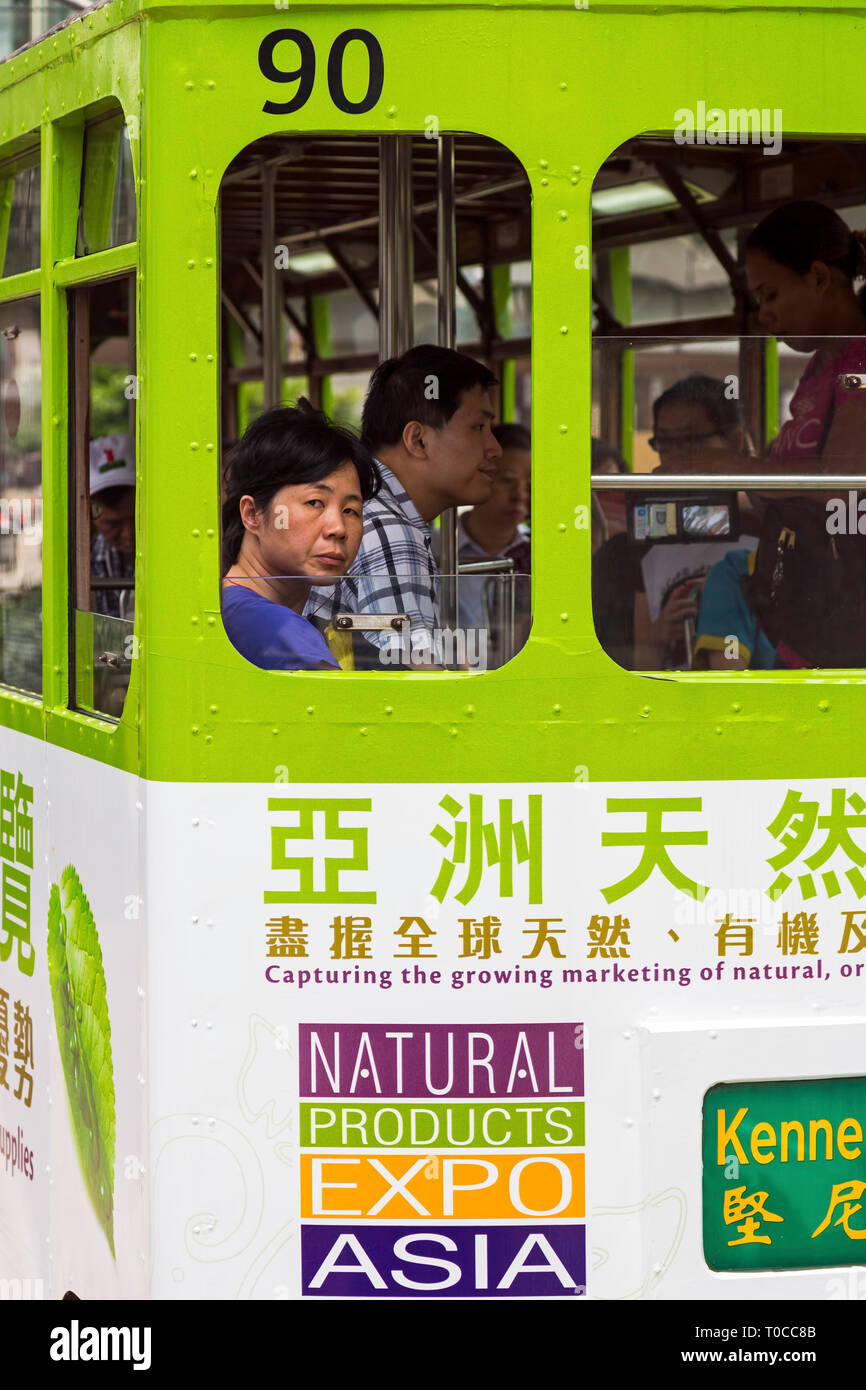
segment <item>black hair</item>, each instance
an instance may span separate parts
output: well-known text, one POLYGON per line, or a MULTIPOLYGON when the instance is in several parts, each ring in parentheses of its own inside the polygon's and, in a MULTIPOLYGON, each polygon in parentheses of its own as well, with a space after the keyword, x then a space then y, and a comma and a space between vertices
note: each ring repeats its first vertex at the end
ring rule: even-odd
POLYGON ((115 508, 122 504, 130 493, 135 494, 135 484, 117 484, 99 490, 91 495, 91 507, 104 507, 115 508))
POLYGON ((379 472, 370 454, 351 431, 335 424, 302 397, 295 406, 270 409, 252 421, 230 455, 224 471, 222 513, 223 572, 237 560, 245 530, 238 506, 243 495, 252 496, 258 509, 265 510, 276 493, 284 486, 318 482, 349 462, 357 469, 363 501, 376 495, 380 486, 379 472))
MULTIPOLYGON (((816 260, 838 270, 851 282, 866 274, 866 256, 861 238, 864 234, 852 232, 836 211, 816 201, 802 200, 784 204, 770 212, 750 233, 745 246, 746 253, 755 249, 799 275, 805 275, 816 260)), ((857 296, 862 310, 866 311, 866 287, 862 287, 857 296)))
POLYGON ((624 473, 629 471, 626 461, 620 452, 613 446, 595 437, 591 437, 591 472, 599 472, 605 463, 613 462, 618 472, 624 473))
POLYGON ((745 428, 745 421, 739 401, 728 396, 726 381, 703 374, 694 374, 677 382, 656 398, 652 405, 654 426, 663 407, 672 404, 685 403, 700 405, 719 435, 726 436, 739 428, 745 428))
POLYGON ((443 428, 459 408, 461 395, 477 386, 486 391, 498 385, 497 378, 487 367, 464 354, 434 345, 419 345, 397 357, 381 362, 372 375, 363 409, 361 434, 364 444, 372 450, 397 444, 407 423, 414 420, 437 429, 443 428))
POLYGON ((516 423, 500 423, 492 427, 492 433, 503 450, 516 450, 531 451, 531 437, 530 432, 526 427, 516 423))

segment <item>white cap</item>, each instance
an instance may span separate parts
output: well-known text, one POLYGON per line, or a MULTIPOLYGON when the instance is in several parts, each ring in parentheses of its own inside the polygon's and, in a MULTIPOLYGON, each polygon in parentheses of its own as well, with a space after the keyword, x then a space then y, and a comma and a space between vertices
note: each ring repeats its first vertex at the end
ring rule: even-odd
POLYGON ((92 440, 89 447, 90 477, 90 497, 109 487, 120 486, 135 486, 135 464, 133 443, 131 438, 127 433, 102 436, 92 440))

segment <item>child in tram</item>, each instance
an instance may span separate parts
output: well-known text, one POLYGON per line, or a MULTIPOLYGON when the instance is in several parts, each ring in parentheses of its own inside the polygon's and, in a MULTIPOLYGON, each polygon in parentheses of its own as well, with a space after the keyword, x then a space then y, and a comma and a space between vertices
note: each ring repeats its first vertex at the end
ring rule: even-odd
MULTIPOLYGON (((729 473, 743 472, 865 474, 866 394, 846 388, 844 377, 866 372, 866 291, 855 292, 854 281, 866 274, 865 234, 851 231, 836 212, 817 202, 801 201, 775 208, 753 231, 747 240, 745 265, 748 284, 758 301, 761 327, 796 351, 812 353, 790 406, 791 415, 762 459, 744 459, 726 451, 695 451, 665 471, 729 473)), ((753 574, 729 582, 730 635, 738 635, 740 622, 754 632, 756 617, 770 643, 776 645, 777 667, 866 666, 866 538, 856 533, 833 535, 827 525, 827 494, 767 494, 753 574)), ((732 657, 731 666, 745 664, 732 657)))
POLYGON ((312 586, 331 583, 344 575, 356 557, 363 530, 363 504, 379 490, 379 475, 371 455, 349 431, 337 426, 301 398, 297 408, 273 408, 253 421, 232 453, 225 474, 222 535, 225 570, 222 586, 222 614, 227 635, 236 649, 252 663, 264 669, 331 669, 339 666, 317 628, 302 615, 312 586))

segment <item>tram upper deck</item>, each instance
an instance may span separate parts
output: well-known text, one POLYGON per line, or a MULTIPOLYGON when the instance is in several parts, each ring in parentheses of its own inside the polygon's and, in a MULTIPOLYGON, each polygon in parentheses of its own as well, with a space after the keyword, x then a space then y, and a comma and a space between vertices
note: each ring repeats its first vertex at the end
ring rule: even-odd
MULTIPOLYGON (((814 196, 845 211, 866 200, 856 112, 845 105, 859 40, 842 12, 809 5, 795 43, 786 9, 704 7, 690 15, 656 8, 443 5, 441 26, 423 37, 430 76, 410 77, 414 37, 402 37, 397 5, 254 12, 243 6, 140 7, 114 0, 57 29, 0 66, 0 129, 11 230, 0 288, 7 342, 32 345, 7 376, 29 372, 30 435, 7 441, 7 477, 20 470, 19 505, 42 484, 41 649, 27 647, 37 585, 21 568, 6 630, 10 657, 0 701, 8 724, 151 776, 233 777, 235 735, 261 714, 256 757, 267 765, 273 728, 311 745, 317 723, 346 728, 349 767, 386 766, 397 727, 402 743, 455 770, 483 757, 504 774, 563 775, 573 764, 574 739, 591 738, 600 776, 629 770, 623 728, 636 737, 647 776, 670 774, 670 733, 682 730, 715 776, 731 768, 725 740, 705 739, 707 726, 729 729, 739 750, 744 699, 755 731, 767 720, 816 718, 803 674, 749 672, 733 697, 727 675, 669 669, 663 685, 614 664, 600 643, 591 600, 590 434, 619 450, 631 470, 646 470, 652 398, 696 367, 742 386, 741 404, 756 448, 768 440, 796 378, 785 352, 761 343, 738 265, 738 234, 787 197, 814 196), (323 408, 356 420, 363 384, 376 361, 421 339, 456 343, 500 374, 503 419, 532 424, 532 629, 527 644, 499 671, 282 676, 251 669, 228 644, 219 615, 219 457, 259 407, 305 392, 323 408), (138 480, 133 574, 94 576, 88 565, 90 444, 117 436, 133 441, 138 480), (708 53, 707 86, 722 111, 756 108, 759 120, 746 139, 678 142, 699 24, 708 53), (820 119, 800 88, 798 58, 806 31, 820 22, 824 46, 814 45, 820 119), (784 113, 779 152, 760 136, 760 111, 784 113), (540 733, 531 755, 506 734, 528 721, 540 733), (31 353, 38 322, 42 367, 38 401, 31 353), (108 590, 118 599, 109 613, 93 597, 108 590)), ((824 767, 819 737, 795 750, 805 767, 824 767)), ((837 687, 841 718, 858 681, 822 674, 837 687)), ((608 530, 604 499, 614 483, 595 481, 593 509, 608 530)), ((757 770, 769 756, 756 732, 746 760, 757 770)))

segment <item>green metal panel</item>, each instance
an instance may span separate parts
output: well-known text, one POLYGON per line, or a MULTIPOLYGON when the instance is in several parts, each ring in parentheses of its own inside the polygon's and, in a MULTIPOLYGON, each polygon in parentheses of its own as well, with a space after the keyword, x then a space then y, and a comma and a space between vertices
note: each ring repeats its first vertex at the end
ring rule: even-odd
MULTIPOLYGON (((864 11, 807 0, 675 5, 594 0, 586 11, 546 0, 428 4, 420 11, 389 0, 293 0, 290 15, 263 4, 135 4, 114 0, 0 68, 0 142, 47 123, 44 151, 108 88, 137 121, 145 110, 140 212, 139 519, 147 553, 139 556, 136 625, 144 660, 135 663, 125 716, 118 729, 63 710, 66 650, 65 511, 47 523, 46 574, 52 585, 46 632, 46 711, 0 692, 0 719, 93 757, 135 768, 140 673, 143 773, 166 780, 258 780, 287 763, 294 778, 326 782, 424 779, 549 780, 570 779, 581 764, 592 779, 723 778, 830 776, 855 769, 866 752, 866 726, 859 714, 863 677, 802 672, 673 674, 657 680, 619 670, 597 646, 590 607, 590 533, 574 528, 575 508, 589 501, 590 289, 588 272, 575 269, 574 246, 591 242, 590 193, 595 172, 614 147, 641 130, 672 130, 677 108, 700 97, 722 106, 774 105, 792 132, 862 132, 861 90, 866 54, 864 11), (221 174, 240 149, 266 134, 422 131, 431 111, 443 130, 477 131, 507 145, 528 170, 533 198, 534 625, 530 642, 509 667, 489 674, 347 674, 263 672, 245 663, 225 638, 219 612, 218 520, 219 266, 216 211, 221 174), (385 52, 385 91, 376 109, 363 116, 335 110, 324 79, 327 53, 337 35, 351 26, 371 29, 385 52), (291 24, 308 31, 318 53, 317 80, 306 107, 278 118, 261 110, 266 98, 286 99, 259 75, 256 54, 265 34, 291 24)), ((45 219, 42 284, 48 323, 45 424, 46 484, 56 508, 63 495, 66 401, 62 299, 49 271, 60 228, 53 214, 45 219)), ((68 173, 51 162, 42 193, 62 199, 68 173)), ((138 126, 131 146, 138 172, 138 126)))
MULTIPOLYGON (((623 456, 631 469, 634 461, 635 386, 635 362, 633 350, 627 349, 621 353, 620 364, 620 446, 623 456)), ((632 305, 630 259, 630 248, 624 247, 612 250, 609 254, 612 302, 611 310, 622 325, 630 325, 632 316, 632 305)))

